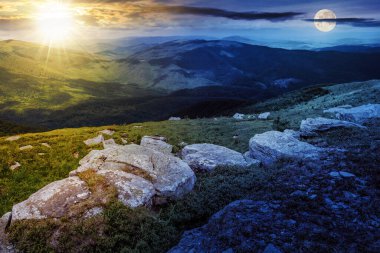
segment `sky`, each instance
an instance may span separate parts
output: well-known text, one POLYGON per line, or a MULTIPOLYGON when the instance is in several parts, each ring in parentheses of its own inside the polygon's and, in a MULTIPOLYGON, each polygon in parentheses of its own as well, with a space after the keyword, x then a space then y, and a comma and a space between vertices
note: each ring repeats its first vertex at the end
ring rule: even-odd
POLYGON ((112 39, 139 36, 205 36, 219 38, 234 36, 239 36, 266 43, 302 43, 316 45, 361 44, 380 43, 380 22, 377 18, 380 8, 379 0, 272 0, 120 0, 4 0, 0 0, 0 39, 17 39, 29 41, 42 41, 48 34, 52 34, 56 37, 71 37, 69 39, 94 40, 112 39), (337 15, 337 27, 332 31, 327 33, 316 30, 313 20, 315 13, 321 9, 330 9, 337 15), (71 20, 65 20, 64 26, 50 21, 55 12, 45 7, 58 2, 64 7, 64 15, 69 15, 71 20), (70 34, 63 32, 70 25, 70 34))

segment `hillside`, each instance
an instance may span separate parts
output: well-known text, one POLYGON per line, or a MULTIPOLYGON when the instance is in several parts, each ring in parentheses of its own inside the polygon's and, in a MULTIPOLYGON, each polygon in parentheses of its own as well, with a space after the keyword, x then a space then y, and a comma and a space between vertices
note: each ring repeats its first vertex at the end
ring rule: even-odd
MULTIPOLYGON (((209 217, 234 200, 245 199, 261 200, 260 207, 269 205, 266 214, 270 214, 280 204, 288 219, 263 216, 263 220, 270 219, 270 223, 256 225, 260 227, 275 224, 280 226, 293 219, 291 228, 285 230, 295 234, 281 233, 272 227, 277 235, 274 240, 272 235, 264 233, 266 242, 273 241, 291 251, 296 247, 305 247, 312 251, 319 249, 345 251, 351 247, 363 252, 376 247, 372 232, 374 215, 378 210, 378 166, 380 162, 376 156, 378 150, 379 126, 376 120, 366 125, 367 129, 335 129, 301 141, 323 148, 330 147, 335 150, 347 150, 348 156, 339 156, 343 161, 333 159, 333 165, 318 165, 282 160, 269 167, 236 168, 223 166, 210 173, 197 173, 197 182, 193 191, 182 200, 170 202, 153 209, 144 208, 130 209, 116 202, 104 206, 104 214, 83 220, 68 217, 36 221, 16 222, 9 231, 12 241, 19 249, 35 251, 72 251, 91 252, 111 249, 115 252, 129 251, 164 252, 178 243, 182 232, 206 224, 209 217), (331 179, 330 172, 340 170, 349 171, 355 175, 355 179, 331 179), (360 222, 353 224, 351 218, 361 213, 360 222), (305 245, 305 228, 308 232, 309 243, 305 245), (318 197, 303 194, 309 190, 318 197), (329 233, 323 237, 324 232, 328 227, 329 233), (290 237, 292 245, 286 244, 290 237), (341 213, 341 204, 346 211, 341 213), (351 141, 346 141, 348 135, 351 141)), ((312 117, 326 116, 322 111, 331 107, 349 104, 355 106, 371 103, 380 103, 380 81, 373 81, 314 87, 298 91, 258 104, 242 107, 240 112, 251 113, 271 112, 270 120, 236 120, 230 117, 174 121, 148 122, 138 124, 89 128, 64 129, 47 132, 25 134, 13 142, 4 137, 0 138, 1 167, 0 176, 0 214, 7 212, 15 204, 25 199, 31 194, 51 182, 67 177, 68 173, 77 167, 79 160, 95 149, 102 149, 101 145, 88 148, 82 141, 98 135, 101 130, 107 129, 115 131, 111 138, 121 145, 125 139, 130 143, 140 143, 141 138, 146 135, 165 136, 176 154, 185 144, 202 143, 213 143, 241 152, 247 151, 249 147, 248 140, 255 135, 272 130, 299 129, 301 120, 312 117), (8 168, 17 162, 22 166, 12 171, 8 168), (18 148, 31 144, 33 149, 22 151, 18 148)), ((251 230, 243 232, 251 236, 251 230)), ((265 244, 256 247, 263 249, 265 244)), ((328 164, 329 159, 321 161, 328 164)), ((214 234, 222 231, 212 230, 214 234)))

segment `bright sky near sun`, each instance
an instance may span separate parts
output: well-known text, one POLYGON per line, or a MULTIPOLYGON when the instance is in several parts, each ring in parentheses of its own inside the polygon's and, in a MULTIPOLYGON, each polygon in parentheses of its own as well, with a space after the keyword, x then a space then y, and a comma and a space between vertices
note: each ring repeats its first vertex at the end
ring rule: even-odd
POLYGON ((317 41, 329 40, 338 43, 342 40, 359 40, 364 42, 380 42, 379 33, 380 21, 376 20, 380 7, 380 0, 315 0, 311 1, 303 0, 257 0, 253 1, 237 0, 138 0, 129 1, 117 0, 0 0, 0 39, 14 38, 28 40, 63 42, 79 37, 90 39, 115 38, 119 37, 136 36, 204 35, 216 37, 232 36, 237 35, 257 40, 276 41, 280 40, 317 41), (334 31, 327 34, 318 31, 311 20, 320 9, 329 9, 335 12, 338 19, 334 31))

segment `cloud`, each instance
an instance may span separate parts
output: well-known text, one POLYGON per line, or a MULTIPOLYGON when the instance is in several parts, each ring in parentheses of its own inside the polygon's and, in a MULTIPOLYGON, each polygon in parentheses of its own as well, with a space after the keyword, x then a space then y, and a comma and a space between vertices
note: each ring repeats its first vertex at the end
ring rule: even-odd
POLYGON ((367 18, 339 18, 335 19, 305 19, 305 21, 312 22, 335 22, 338 24, 348 25, 356 27, 380 27, 380 20, 371 19, 367 18))

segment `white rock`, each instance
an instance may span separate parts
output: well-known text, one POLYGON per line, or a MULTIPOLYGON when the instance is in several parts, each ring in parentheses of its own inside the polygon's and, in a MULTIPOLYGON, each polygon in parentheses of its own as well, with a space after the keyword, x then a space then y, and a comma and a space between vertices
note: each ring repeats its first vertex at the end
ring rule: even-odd
POLYGON ((351 173, 343 171, 338 171, 340 172, 334 171, 329 173, 330 176, 335 178, 339 178, 343 177, 344 178, 348 178, 355 177, 355 175, 351 173))
POLYGON ((125 205, 133 208, 145 205, 149 206, 153 197, 155 194, 155 189, 152 183, 140 177, 123 171, 115 170, 101 170, 96 173, 103 176, 108 180, 108 182, 115 186, 118 192, 118 199, 125 205))
POLYGON ((116 132, 111 130, 106 129, 105 130, 99 131, 99 133, 111 136, 116 132))
POLYGON ((250 152, 249 156, 255 159, 259 160, 265 165, 270 165, 274 163, 280 159, 285 158, 295 160, 318 160, 320 156, 324 151, 324 149, 320 148, 299 140, 292 135, 292 134, 275 131, 271 131, 261 134, 256 134, 249 142, 250 152))
POLYGON ((243 114, 237 113, 236 112, 233 116, 234 119, 239 120, 244 120, 245 119, 245 115, 243 114))
POLYGON ((144 147, 150 148, 168 155, 172 154, 172 152, 173 146, 165 142, 166 138, 162 137, 146 136, 144 136, 141 141, 140 145, 144 147))
POLYGON ((156 151, 152 149, 133 144, 122 146, 122 145, 110 147, 103 150, 93 150, 85 157, 80 162, 80 167, 76 170, 71 172, 70 175, 72 176, 89 169, 100 170, 120 170, 137 175, 145 175, 149 177, 155 188, 158 195, 165 197, 176 199, 181 197, 192 190, 194 186, 196 178, 194 173, 188 165, 178 158, 171 155, 167 155, 161 152, 156 151))
POLYGON ((121 140, 124 145, 129 143, 128 142, 126 139, 122 138, 121 139, 121 140))
POLYGON ((101 144, 104 140, 104 139, 103 135, 100 135, 94 138, 90 139, 89 139, 83 142, 88 146, 93 146, 101 144))
POLYGON ((338 107, 327 109, 329 110, 324 110, 324 113, 334 113, 337 119, 355 122, 361 124, 362 124, 371 119, 376 118, 380 118, 380 104, 366 104, 368 105, 357 106, 359 107, 347 108, 338 107))
POLYGON ((13 136, 6 138, 6 141, 10 141, 10 142, 19 140, 21 137, 22 136, 13 136))
POLYGON ((182 119, 179 117, 171 117, 170 116, 169 121, 179 121, 182 119))
POLYGON ((21 167, 21 164, 19 162, 15 162, 11 167, 10 165, 10 170, 14 171, 15 170, 21 167))
POLYGON ((327 130, 338 128, 366 128, 358 124, 352 122, 325 118, 319 117, 317 118, 309 118, 305 120, 302 120, 300 127, 300 131, 302 136, 314 136, 318 134, 318 132, 329 131, 327 130))
POLYGON ((118 145, 115 141, 114 139, 107 139, 109 140, 104 140, 103 143, 103 147, 105 148, 109 148, 107 147, 118 145))
POLYGON ((258 115, 258 119, 265 120, 267 120, 269 117, 271 113, 269 112, 264 112, 266 113, 262 113, 258 115))
POLYGON ((229 149, 225 147, 211 144, 193 144, 185 147, 181 152, 181 156, 184 161, 189 164, 192 169, 198 171, 210 171, 214 170, 217 166, 227 166, 248 167, 253 162, 251 161, 248 163, 242 154, 236 151, 229 149))
POLYGON ((12 217, 12 213, 10 212, 8 212, 4 214, 0 219, 0 233, 4 231, 10 224, 12 217))
POLYGON ((44 187, 32 195, 26 200, 13 206, 12 211, 12 220, 34 219, 55 218, 59 218, 68 214, 72 206, 88 198, 91 194, 85 182, 81 181, 78 177, 70 177, 68 178, 54 182, 44 187))
POLYGON ((86 213, 82 216, 85 218, 91 218, 100 214, 104 211, 102 207, 96 207, 92 208, 85 212, 86 213))
POLYGON ((18 149, 21 151, 25 151, 30 150, 34 148, 32 145, 26 145, 28 146, 23 146, 18 149))
POLYGON ((49 148, 51 148, 51 146, 47 143, 41 143, 42 146, 49 148))

